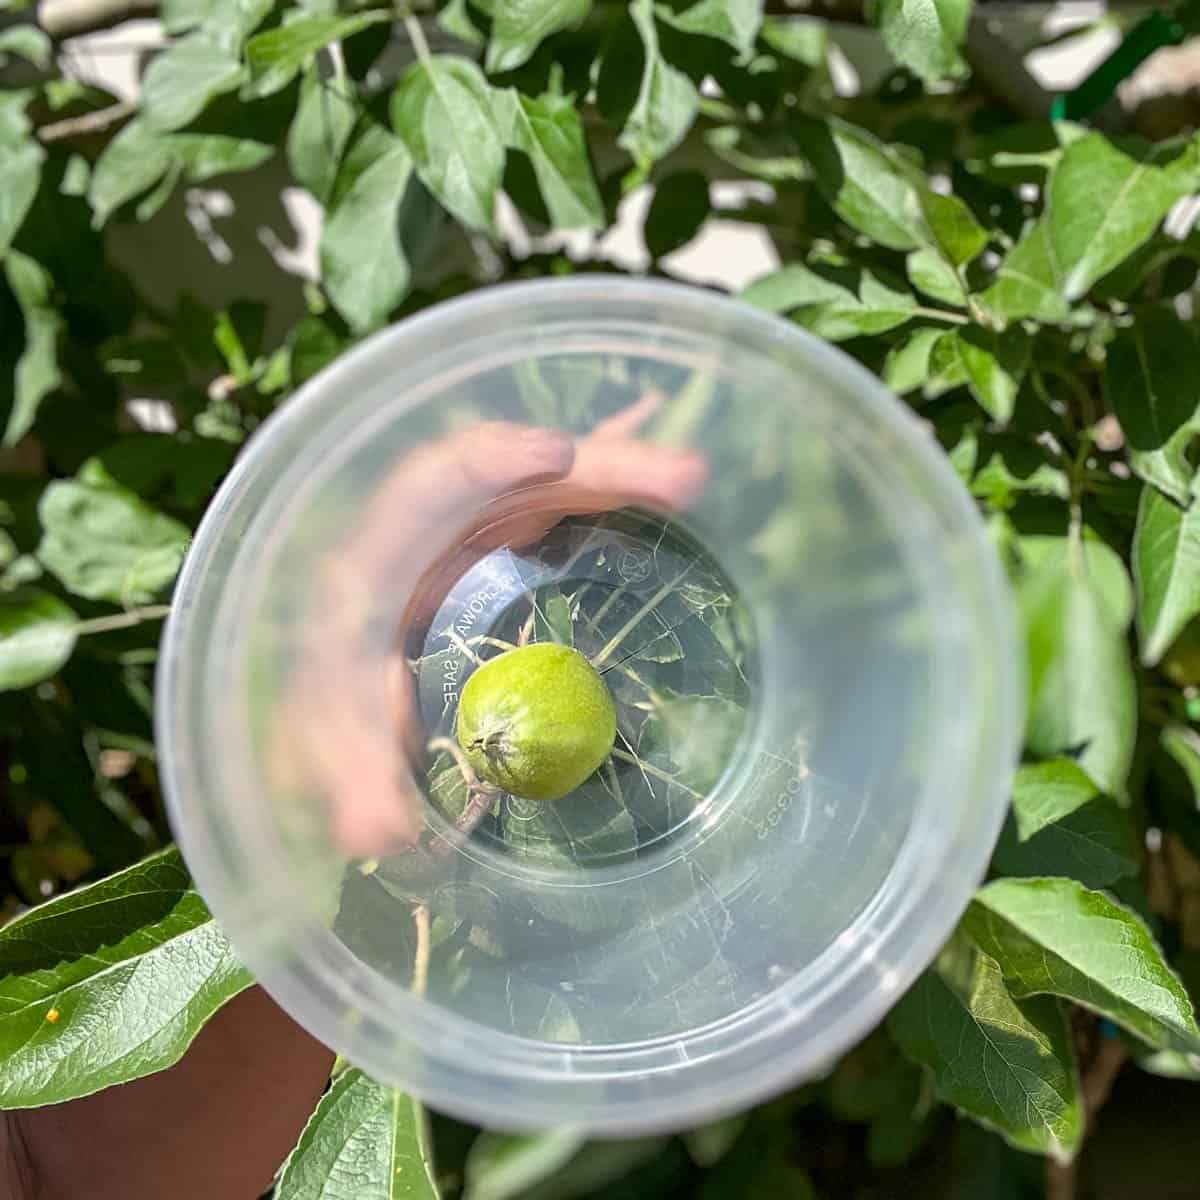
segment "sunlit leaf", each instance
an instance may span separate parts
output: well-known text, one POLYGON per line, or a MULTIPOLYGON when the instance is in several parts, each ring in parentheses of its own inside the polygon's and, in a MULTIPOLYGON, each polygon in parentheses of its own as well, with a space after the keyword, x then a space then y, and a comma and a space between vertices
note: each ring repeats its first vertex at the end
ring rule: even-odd
POLYGON ((64 602, 49 594, 32 588, 0 594, 0 691, 27 687, 55 673, 71 655, 76 639, 77 616, 64 602))
POLYGON ((536 100, 510 89, 497 95, 497 111, 505 143, 529 156, 551 224, 558 229, 599 229, 605 224, 604 210, 592 171, 579 114, 572 99, 547 93, 536 100))
POLYGON ((1200 1052, 1200 1033, 1189 997, 1140 918, 1104 894, 1069 879, 997 879, 980 890, 963 920, 966 929, 984 952, 994 957, 1013 996, 1057 995, 1094 1010, 1156 1047, 1200 1052))
POLYGON ((391 123, 410 151, 419 177, 446 208, 467 226, 489 232, 493 229, 495 197, 504 171, 505 149, 494 117, 492 92, 480 69, 467 59, 453 56, 435 56, 409 68, 391 99, 391 123))
POLYGON ((91 599, 126 604, 148 601, 175 578, 190 539, 188 527, 147 505, 134 494, 110 481, 83 478, 52 482, 44 492, 39 511, 44 531, 37 553, 41 562, 74 594, 91 599))
POLYGON ((1065 319, 1071 302, 1083 297, 1091 286, 1149 237, 1174 203, 1200 184, 1200 150, 1196 143, 1116 144, 1097 132, 1073 142, 1063 151, 1047 183, 1045 211, 1007 256, 982 300, 995 313, 1009 321, 1029 316, 1048 321, 1065 319))
POLYGON ((331 43, 349 38, 374 24, 394 20, 394 13, 382 10, 373 10, 340 16, 318 15, 302 18, 258 34, 247 42, 245 50, 249 76, 249 93, 254 96, 267 96, 286 86, 313 55, 331 43))
POLYGON ((959 75, 966 70, 961 51, 971 10, 971 0, 880 0, 875 16, 885 43, 896 60, 922 78, 931 81, 959 75))
POLYGON ((377 1083, 353 1067, 339 1074, 317 1106, 281 1172, 274 1194, 277 1200, 436 1200, 442 1195, 435 1179, 427 1114, 419 1102, 393 1088, 377 1083))
POLYGON ((179 1059, 211 1014, 251 982, 192 886, 177 851, 168 850, 86 888, 68 893, 22 915, 0 931, 0 1108, 22 1108, 62 1102, 166 1068, 179 1059))
POLYGON ((695 86, 687 75, 667 62, 662 54, 652 0, 634 0, 628 8, 643 47, 643 67, 636 98, 617 141, 640 165, 647 166, 663 157, 676 147, 686 134, 698 111, 699 95, 695 86))
POLYGON ((237 88, 244 78, 244 69, 234 53, 203 34, 192 34, 178 41, 153 60, 142 80, 141 119, 149 129, 171 131, 186 125, 201 113, 213 98, 237 88))
POLYGON ((486 56, 486 68, 490 74, 513 70, 524 64, 545 38, 561 30, 577 26, 592 8, 592 0, 495 0, 492 12, 492 32, 486 56))
POLYGON ((992 859, 995 869, 1014 876, 1067 875, 1092 888, 1108 886, 1119 878, 1135 873, 1138 867, 1137 849, 1129 814, 1110 797, 1104 796, 1077 764, 1063 758, 1019 767, 1013 788, 1012 813, 992 859))
POLYGON ((333 205, 323 229, 320 247, 322 279, 332 302, 354 331, 363 332, 382 324, 407 293, 412 275, 401 237, 401 207, 413 176, 412 159, 403 141, 377 126, 370 141, 375 158, 333 205))
POLYGON ((13 402, 7 418, 2 441, 4 445, 12 445, 23 437, 33 425, 42 400, 63 382, 59 359, 59 343, 65 323, 54 303, 52 281, 46 270, 30 257, 13 249, 2 262, 5 277, 16 299, 24 321, 24 348, 16 365, 13 381, 13 402))
POLYGON ((1008 991, 996 963, 959 934, 893 1010, 888 1023, 893 1037, 911 1059, 930 1070, 939 1096, 998 1133, 1014 1146, 1068 1161, 1083 1138, 1084 1116, 1069 1029, 1058 1002, 1049 996, 1018 1000, 1008 991))
POLYGON ((762 21, 763 0, 698 0, 689 7, 676 11, 664 5, 659 10, 662 19, 682 32, 714 38, 727 44, 741 54, 747 53, 753 46, 762 21))
POLYGON ((1124 564, 1110 548, 1094 540, 1036 536, 1020 540, 1021 563, 1016 580, 1017 597, 1024 624, 1029 670, 1030 702, 1026 732, 1028 748, 1041 756, 1071 755, 1103 791, 1119 796, 1124 793, 1136 732, 1136 691, 1125 632, 1133 612, 1132 588, 1124 564))
POLYGON ((1132 551, 1137 621, 1142 660, 1148 665, 1156 664, 1192 618, 1200 612, 1200 506, 1194 501, 1184 510, 1152 487, 1143 487, 1132 551))

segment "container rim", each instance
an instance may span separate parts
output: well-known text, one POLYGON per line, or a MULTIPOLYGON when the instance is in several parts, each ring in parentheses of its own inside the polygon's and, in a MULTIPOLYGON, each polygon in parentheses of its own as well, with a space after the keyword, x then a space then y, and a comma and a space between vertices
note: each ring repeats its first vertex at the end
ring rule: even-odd
MULTIPOLYGON (((947 938, 984 870, 1005 812, 1009 777, 1019 748, 1021 679, 1007 585, 973 502, 923 424, 858 363, 795 325, 719 294, 680 284, 601 275, 501 284, 449 301, 372 336, 307 382, 255 435, 205 514, 180 576, 160 651, 155 721, 168 813, 202 893, 268 991, 301 1024, 346 1056, 447 1111, 495 1127, 523 1128, 563 1123, 608 1135, 680 1128, 743 1106, 797 1078, 816 1073, 880 1020, 947 938), (995 688, 989 711, 971 726, 975 744, 964 746, 960 769, 941 781, 962 790, 954 814, 961 819, 969 805, 984 835, 965 847, 952 837, 946 844, 960 854, 954 863, 924 862, 920 888, 870 931, 875 940, 858 948, 842 947, 839 979, 816 1003, 789 996, 787 985, 715 1025, 658 1043, 596 1048, 565 1047, 503 1035, 405 992, 403 1017, 412 1023, 402 1037, 362 1002, 385 981, 332 952, 332 934, 309 926, 288 928, 291 954, 268 950, 272 923, 258 905, 245 903, 244 883, 222 858, 214 814, 194 802, 194 756, 216 748, 197 745, 185 680, 197 668, 189 652, 198 602, 214 547, 225 538, 247 483, 268 468, 278 445, 383 353, 419 361, 422 345, 455 329, 481 337, 491 313, 545 305, 549 300, 567 314, 625 307, 667 332, 703 334, 718 320, 750 350, 780 347, 851 394, 857 407, 839 416, 873 434, 882 429, 927 492, 923 501, 967 545, 970 559, 959 568, 975 578, 976 607, 964 616, 979 633, 974 642, 995 688), (720 1059, 720 1096, 715 1098, 710 1076, 696 1068, 720 1059), (808 1022, 820 1024, 820 1039, 803 1032, 808 1022), (352 1025, 343 1020, 348 1007, 360 1018, 352 1025)), ((529 356, 552 350, 555 324, 534 331, 529 356)), ((457 343, 462 356, 470 354, 470 335, 457 343)))

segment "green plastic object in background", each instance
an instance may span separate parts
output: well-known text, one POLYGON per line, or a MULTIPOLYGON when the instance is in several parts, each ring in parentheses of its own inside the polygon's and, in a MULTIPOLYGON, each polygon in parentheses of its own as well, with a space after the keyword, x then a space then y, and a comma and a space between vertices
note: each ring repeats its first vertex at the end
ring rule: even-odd
POLYGON ((1051 109, 1051 118, 1055 120, 1083 120, 1106 104, 1122 81, 1127 78, 1153 53, 1164 46, 1181 44, 1186 37, 1200 29, 1200 0, 1190 0, 1171 13, 1155 10, 1133 27, 1110 56, 1098 65, 1076 89, 1055 99, 1051 109))

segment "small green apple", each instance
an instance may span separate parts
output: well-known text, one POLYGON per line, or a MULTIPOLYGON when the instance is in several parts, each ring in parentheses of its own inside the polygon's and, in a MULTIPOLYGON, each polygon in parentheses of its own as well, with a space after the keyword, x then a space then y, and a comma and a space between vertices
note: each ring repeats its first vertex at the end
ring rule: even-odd
POLYGON ((608 688, 587 658, 574 649, 551 643, 539 643, 503 652, 476 669, 463 688, 456 723, 456 736, 477 775, 514 795, 531 800, 552 801, 567 795, 594 773, 611 751, 616 731, 615 710, 608 688))

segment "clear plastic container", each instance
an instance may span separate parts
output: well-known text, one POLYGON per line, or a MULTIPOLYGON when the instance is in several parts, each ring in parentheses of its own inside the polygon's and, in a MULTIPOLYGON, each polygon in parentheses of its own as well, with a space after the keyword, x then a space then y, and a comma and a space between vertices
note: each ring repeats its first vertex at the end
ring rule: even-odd
POLYGON ((569 1125, 608 1135, 677 1128, 711 1119, 816 1073, 877 1022, 938 950, 980 879, 1001 822, 1018 742, 1020 682, 1004 580, 972 503, 929 431, 855 362, 788 323, 711 293, 657 282, 590 276, 498 287, 447 303, 372 338, 310 382, 255 438, 206 516, 180 581, 162 652, 158 718, 161 761, 174 827, 202 892, 255 976, 299 1022, 354 1063, 452 1113, 495 1127, 569 1125), (547 803, 496 792, 460 769, 455 716, 463 685, 480 663, 522 642, 571 641, 601 674, 616 704, 614 753, 574 794, 547 803))

